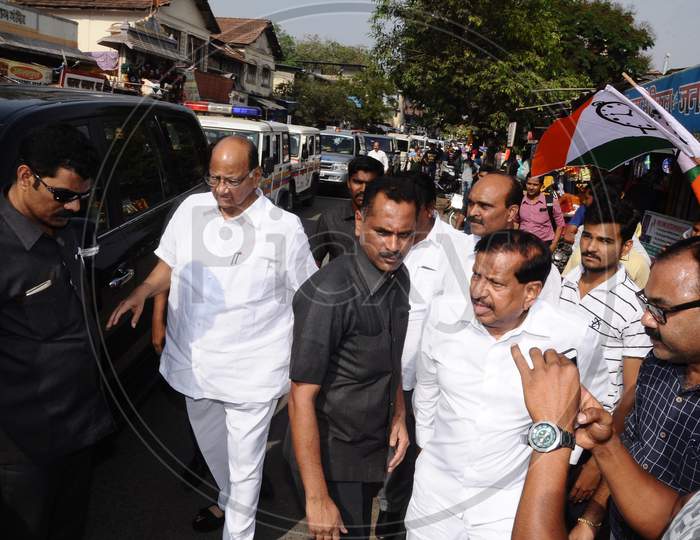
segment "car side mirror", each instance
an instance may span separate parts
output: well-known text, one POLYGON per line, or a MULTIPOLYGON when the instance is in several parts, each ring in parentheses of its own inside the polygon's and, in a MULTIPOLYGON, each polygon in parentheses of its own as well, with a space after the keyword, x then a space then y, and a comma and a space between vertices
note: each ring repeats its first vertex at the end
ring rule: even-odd
POLYGON ((274 172, 275 162, 275 158, 273 157, 266 157, 263 163, 263 172, 264 176, 268 176, 274 172))

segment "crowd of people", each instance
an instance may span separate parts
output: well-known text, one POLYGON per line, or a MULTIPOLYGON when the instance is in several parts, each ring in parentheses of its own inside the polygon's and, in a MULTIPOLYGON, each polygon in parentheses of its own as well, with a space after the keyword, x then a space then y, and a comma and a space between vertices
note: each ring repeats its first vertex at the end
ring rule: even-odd
MULTIPOLYGON (((385 177, 385 164, 365 155, 348 164, 349 202, 320 215, 315 234, 308 234, 297 217, 274 206, 258 189, 261 173, 255 147, 247 138, 227 137, 213 148, 206 182, 211 190, 186 198, 172 214, 156 250, 156 268, 115 308, 106 325, 137 324, 148 300, 159 296, 168 310, 159 370, 171 388, 183 395, 195 440, 220 491, 216 504, 197 513, 222 526, 225 539, 253 539, 269 425, 280 398, 288 394, 289 429, 283 446, 312 539, 370 538, 373 501, 379 496, 380 513, 373 531, 378 538, 445 539, 690 539, 700 533, 700 341, 693 335, 700 322, 700 237, 692 236, 667 248, 656 260, 641 286, 624 264, 634 250, 639 214, 625 199, 601 185, 592 187, 580 225, 573 232, 533 177, 524 184, 512 174, 483 165, 465 193, 464 219, 470 234, 447 225, 439 216, 433 167, 440 159, 424 160, 427 168, 385 177), (564 235, 577 238, 578 264, 562 277, 551 255, 564 235)), ((24 141, 13 184, 0 197, 0 244, 10 260, 0 277, 2 378, 13 382, 0 397, 0 513, 9 538, 81 538, 92 447, 113 428, 96 372, 93 320, 86 326, 81 306, 90 302, 83 269, 74 255, 81 239, 68 220, 88 194, 98 166, 89 142, 79 130, 62 125, 34 130, 24 141), (53 288, 52 299, 63 315, 43 307, 46 328, 33 328, 27 310, 43 308, 29 299, 37 286, 53 288), (54 269, 47 286, 38 276, 46 267, 54 269), (26 378, 28 358, 37 377, 26 378)))

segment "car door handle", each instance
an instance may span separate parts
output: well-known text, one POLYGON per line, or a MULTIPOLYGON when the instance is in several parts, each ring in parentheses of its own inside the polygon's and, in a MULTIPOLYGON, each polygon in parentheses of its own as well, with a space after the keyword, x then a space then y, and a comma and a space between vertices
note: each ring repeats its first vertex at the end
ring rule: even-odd
POLYGON ((121 274, 112 279, 109 283, 109 288, 117 288, 121 287, 130 281, 134 277, 135 273, 134 269, 118 269, 116 273, 121 274))

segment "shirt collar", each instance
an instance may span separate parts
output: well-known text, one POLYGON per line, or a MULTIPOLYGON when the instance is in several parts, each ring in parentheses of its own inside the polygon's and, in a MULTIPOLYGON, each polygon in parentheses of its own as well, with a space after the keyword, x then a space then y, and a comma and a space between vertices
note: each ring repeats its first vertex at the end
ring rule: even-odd
POLYGON ((529 199, 526 194, 523 198, 522 203, 522 204, 537 205, 535 204, 541 203, 545 205, 546 201, 544 193, 540 193, 540 194, 536 199, 532 200, 529 199))
POLYGON ((346 210, 343 215, 343 219, 346 221, 354 220, 355 218, 355 209, 351 201, 349 203, 345 208, 346 210))
POLYGON ((441 229, 441 225, 442 221, 436 211, 433 215, 435 221, 431 229, 424 239, 418 243, 414 245, 412 249, 424 243, 431 243, 438 244, 437 237, 441 229))
MULTIPOLYGON (((553 320, 553 309, 544 301, 537 299, 530 308, 523 322, 517 327, 507 332, 496 341, 500 342, 515 336, 525 333, 535 336, 546 338, 552 337, 552 330, 550 322, 553 320)), ((488 331, 474 315, 469 322, 477 331, 488 333, 488 331)))
POLYGON ((230 221, 242 220, 243 221, 252 224, 255 229, 260 229, 262 226, 266 211, 266 199, 262 191, 257 187, 256 192, 257 197, 255 201, 239 215, 233 218, 230 218, 230 221))
MULTIPOLYGON (((616 273, 607 280, 594 288, 590 292, 599 290, 602 291, 609 291, 613 289, 618 285, 625 281, 627 274, 625 267, 620 263, 618 263, 618 267, 616 273)), ((577 267, 564 277, 564 282, 568 282, 578 289, 578 284, 583 273, 583 267, 580 263, 577 267)))
POLYGON ((8 191, 7 189, 0 194, 0 214, 11 228, 22 244, 25 250, 29 251, 44 233, 42 229, 36 224, 20 213, 10 202, 7 197, 8 191))
POLYGON ((355 257, 360 275, 369 289, 370 295, 374 295, 381 289, 384 284, 393 279, 395 273, 383 272, 376 267, 368 258, 363 248, 360 246, 355 257))

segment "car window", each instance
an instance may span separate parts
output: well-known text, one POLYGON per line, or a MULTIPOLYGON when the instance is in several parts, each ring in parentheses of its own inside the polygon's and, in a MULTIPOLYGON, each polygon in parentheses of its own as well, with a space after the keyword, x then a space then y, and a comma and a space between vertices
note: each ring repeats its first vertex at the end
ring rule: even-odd
POLYGON ((289 136, 290 154, 295 157, 300 157, 300 151, 301 135, 297 134, 291 134, 289 136))
POLYGON ((306 138, 306 142, 307 150, 309 156, 313 156, 315 153, 314 141, 315 141, 314 137, 311 135, 304 137, 306 138))
POLYGON ((166 196, 171 197, 184 192, 201 182, 205 172, 207 151, 201 138, 197 133, 198 126, 185 118, 167 117, 161 117, 160 121, 166 136, 166 150, 168 154, 168 162, 171 166, 165 185, 166 196))
POLYGON ((397 138, 396 143, 398 150, 404 152, 408 151, 408 141, 406 140, 398 139, 397 138))
POLYGON ((125 222, 164 200, 162 180, 162 157, 155 137, 156 129, 155 120, 150 118, 143 121, 126 124, 123 119, 106 119, 103 123, 103 134, 109 149, 109 160, 108 181, 118 184, 121 200, 122 215, 125 222))
POLYGON ((271 149, 270 156, 274 158, 274 163, 276 164, 280 163, 280 141, 281 137, 278 133, 277 135, 271 136, 271 149))
POLYGON ((290 162, 290 137, 288 133, 282 133, 282 156, 284 164, 290 162))
POLYGON ((317 135, 314 137, 315 141, 316 154, 320 154, 321 152, 321 139, 320 135, 317 135))
POLYGON ((238 136, 246 138, 258 147, 259 147, 259 134, 255 132, 217 128, 206 127, 208 128, 202 128, 209 144, 216 144, 221 139, 228 136, 238 136))
POLYGON ((374 143, 378 141, 381 150, 388 153, 392 151, 391 139, 375 137, 368 136, 370 137, 365 137, 365 143, 368 149, 372 149, 374 143))
POLYGON ((262 159, 262 163, 264 164, 265 160, 270 157, 271 153, 270 150, 270 136, 265 134, 262 138, 263 143, 262 147, 262 151, 261 155, 262 159))
POLYGON ((323 152, 344 154, 349 155, 353 155, 354 151, 354 141, 352 137, 337 135, 321 135, 320 137, 322 150, 323 152))

